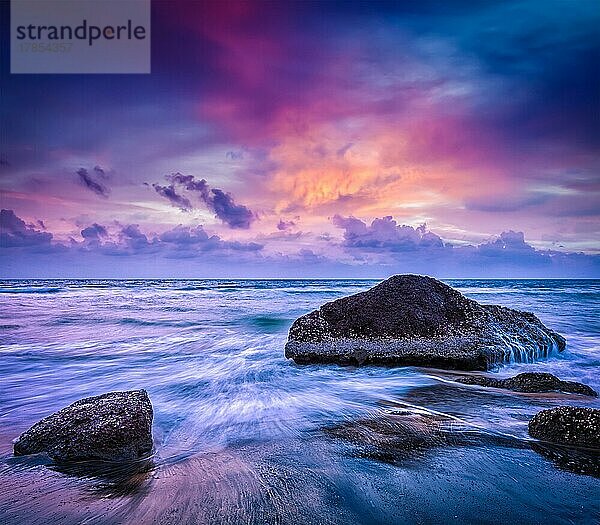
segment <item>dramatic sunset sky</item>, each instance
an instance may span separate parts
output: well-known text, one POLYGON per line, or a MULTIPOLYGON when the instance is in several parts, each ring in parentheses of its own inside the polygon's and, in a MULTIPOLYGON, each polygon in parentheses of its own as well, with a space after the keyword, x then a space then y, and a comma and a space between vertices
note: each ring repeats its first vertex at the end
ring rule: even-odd
POLYGON ((1 126, 0 177, 1 206, 0 277, 379 277, 402 272, 427 273, 442 277, 600 277, 600 3, 596 0, 531 1, 421 0, 390 3, 360 2, 154 2, 152 13, 152 75, 11 75, 9 71, 9 3, 2 2, 1 126))

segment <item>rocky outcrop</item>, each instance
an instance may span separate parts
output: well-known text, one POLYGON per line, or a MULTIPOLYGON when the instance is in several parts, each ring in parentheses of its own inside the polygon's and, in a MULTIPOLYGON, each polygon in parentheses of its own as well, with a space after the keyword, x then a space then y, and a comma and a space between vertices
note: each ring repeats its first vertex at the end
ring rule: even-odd
POLYGON ((518 392, 530 393, 561 392, 577 394, 594 397, 598 396, 597 392, 587 385, 578 382, 568 381, 563 381, 551 374, 547 373, 532 372, 530 373, 523 373, 510 378, 502 379, 480 376, 469 376, 457 378, 456 381, 463 384, 474 385, 506 389, 518 392))
POLYGON ((565 348, 564 338, 542 324, 535 315, 495 305, 481 305, 436 279, 414 275, 398 275, 390 278, 367 291, 328 303, 295 321, 290 330, 284 354, 299 364, 316 363, 332 363, 356 365, 368 364, 394 366, 410 365, 465 370, 487 370, 500 363, 509 361, 528 362, 565 348))
POLYGON ((14 444, 14 455, 46 453, 56 462, 91 460, 108 460, 115 461, 132 460, 148 455, 153 448, 152 432, 153 409, 146 390, 113 392, 80 400, 38 422, 20 436, 14 444))
POLYGON ((529 434, 536 439, 556 444, 584 447, 595 449, 600 449, 600 410, 591 408, 579 407, 561 406, 555 408, 541 411, 532 418, 528 426, 529 434))

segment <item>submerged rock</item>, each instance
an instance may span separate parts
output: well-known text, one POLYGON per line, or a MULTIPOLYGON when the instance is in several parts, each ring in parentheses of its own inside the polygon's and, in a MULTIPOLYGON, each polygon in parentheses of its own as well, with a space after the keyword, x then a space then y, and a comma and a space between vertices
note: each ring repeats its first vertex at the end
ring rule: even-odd
POLYGON ((543 325, 535 315, 495 305, 482 305, 465 297, 459 292, 433 278, 415 275, 398 275, 390 278, 367 291, 327 303, 318 309, 297 319, 290 330, 284 354, 299 364, 314 363, 332 363, 356 365, 370 364, 394 366, 408 365, 467 370, 487 370, 499 363, 510 361, 529 361, 546 356, 555 350, 562 351, 565 347, 565 338, 543 325))
POLYGON ((587 385, 578 382, 568 381, 563 381, 553 375, 548 373, 531 372, 529 373, 523 373, 510 378, 502 379, 480 376, 471 376, 456 378, 457 382, 465 384, 507 389, 518 392, 531 393, 556 392, 562 392, 571 393, 594 397, 598 396, 597 392, 587 385))
POLYGON ((600 454, 597 450, 581 448, 576 448, 568 446, 551 444, 539 442, 535 442, 531 444, 532 450, 549 460, 558 468, 565 471, 597 477, 600 477, 600 454))
POLYGON ((389 411, 322 429, 328 436, 349 442, 358 447, 359 456, 395 464, 410 459, 421 457, 428 451, 442 447, 497 446, 516 448, 527 448, 527 444, 513 438, 480 429, 454 418, 441 414, 416 413, 404 410, 389 411))
POLYGON ((113 392, 80 400, 38 422, 20 436, 14 444, 14 455, 46 453, 54 460, 58 462, 90 460, 110 460, 114 461, 133 460, 144 456, 151 452, 153 446, 152 435, 153 408, 146 390, 113 392))
POLYGON ((453 437, 451 433, 447 432, 448 422, 443 418, 427 414, 416 414, 404 411, 395 411, 344 423, 323 429, 325 433, 331 437, 342 439, 360 447, 360 455, 366 457, 392 463, 402 459, 410 458, 428 449, 445 445, 451 442, 453 437))
POLYGON ((528 426, 529 434, 534 438, 556 444, 586 447, 587 448, 600 449, 600 410, 591 408, 579 407, 561 406, 555 408, 541 411, 532 418, 528 426))

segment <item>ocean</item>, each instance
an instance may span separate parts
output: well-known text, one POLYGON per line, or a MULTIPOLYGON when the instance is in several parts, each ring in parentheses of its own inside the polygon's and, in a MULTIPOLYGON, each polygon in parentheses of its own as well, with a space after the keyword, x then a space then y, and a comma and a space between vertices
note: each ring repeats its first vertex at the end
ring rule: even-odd
MULTIPOLYGON (((454 383, 457 373, 422 368, 342 367, 331 365, 297 365, 283 357, 287 333, 294 319, 326 302, 370 288, 377 280, 216 280, 0 280, 0 523, 274 523, 355 524, 448 523, 521 524, 598 523, 600 519, 600 478, 578 471, 578 466, 535 449, 527 433, 527 422, 537 411, 559 405, 600 407, 599 399, 563 394, 521 394, 454 383), (12 457, 12 440, 38 420, 80 398, 110 391, 146 388, 154 406, 155 454, 147 471, 103 476, 78 475, 60 470, 41 457, 12 457), (413 454, 379 455, 370 453, 359 443, 334 437, 327 428, 380 417, 397 410, 451 417, 470 440, 422 449, 413 454)), ((508 363, 493 372, 501 378, 525 371, 548 371, 563 379, 583 382, 600 392, 600 280, 446 280, 471 299, 534 312, 544 323, 567 338, 567 351, 533 363, 508 363)))

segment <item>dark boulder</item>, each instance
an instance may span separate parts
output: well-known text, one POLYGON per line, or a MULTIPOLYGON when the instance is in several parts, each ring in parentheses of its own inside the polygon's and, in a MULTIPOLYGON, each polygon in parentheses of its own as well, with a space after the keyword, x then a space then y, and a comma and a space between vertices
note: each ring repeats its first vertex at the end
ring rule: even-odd
POLYGON ((556 444, 577 446, 596 449, 600 449, 600 410, 591 408, 579 407, 561 406, 555 408, 541 411, 532 418, 528 426, 529 434, 536 439, 556 444))
POLYGON ((146 390, 113 392, 80 400, 38 422, 20 436, 14 444, 14 455, 46 453, 56 462, 91 460, 109 460, 114 461, 133 460, 148 455, 153 448, 152 431, 153 409, 146 390))
POLYGON ((414 275, 396 275, 364 292, 327 303, 316 310, 297 319, 290 330, 284 354, 299 364, 314 363, 332 363, 356 365, 369 364, 395 366, 408 365, 467 370, 487 370, 500 363, 510 361, 528 361, 547 356, 555 350, 562 351, 565 347, 565 339, 554 331, 544 326, 535 315, 495 305, 481 305, 436 279, 414 275))
POLYGON ((597 392, 587 385, 578 382, 568 381, 563 381, 553 375, 548 373, 531 372, 529 373, 523 373, 510 378, 502 379, 480 376, 469 376, 457 378, 456 381, 465 384, 506 389, 518 392, 531 393, 558 392, 563 392, 577 394, 594 397, 598 396, 597 392))

